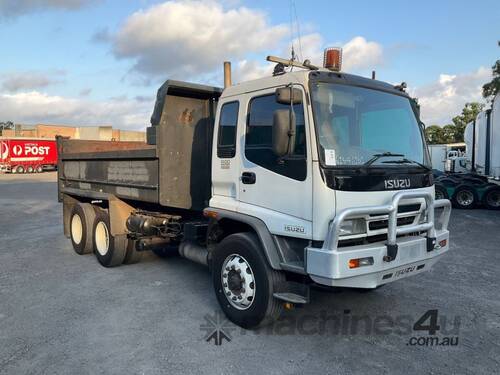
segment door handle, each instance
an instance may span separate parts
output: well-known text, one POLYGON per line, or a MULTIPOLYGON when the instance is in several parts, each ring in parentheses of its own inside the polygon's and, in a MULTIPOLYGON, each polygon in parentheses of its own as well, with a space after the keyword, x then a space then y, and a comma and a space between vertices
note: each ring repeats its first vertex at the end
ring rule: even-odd
POLYGON ((255 173, 251 172, 243 172, 241 176, 241 180, 243 184, 255 184, 256 180, 256 176, 255 173))

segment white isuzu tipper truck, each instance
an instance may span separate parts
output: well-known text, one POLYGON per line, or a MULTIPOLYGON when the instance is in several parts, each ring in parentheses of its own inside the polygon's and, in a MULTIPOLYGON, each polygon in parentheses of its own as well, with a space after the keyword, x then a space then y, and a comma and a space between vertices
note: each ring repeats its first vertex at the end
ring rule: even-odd
POLYGON ((144 251, 151 250, 160 255, 174 251, 186 258, 208 266, 211 271, 215 293, 222 309, 229 319, 240 326, 249 328, 268 323, 277 318, 285 305, 308 303, 311 285, 373 289, 388 283, 429 270, 449 249, 449 200, 435 200, 430 161, 416 102, 404 92, 404 85, 397 86, 340 72, 339 50, 330 49, 325 52, 325 67, 271 57, 267 60, 277 63, 273 76, 230 86, 230 74, 225 74, 225 89, 168 80, 159 90, 147 137, 149 144, 68 140, 59 137, 59 198, 63 203, 64 231, 78 254, 93 253, 104 267, 136 262, 144 251))

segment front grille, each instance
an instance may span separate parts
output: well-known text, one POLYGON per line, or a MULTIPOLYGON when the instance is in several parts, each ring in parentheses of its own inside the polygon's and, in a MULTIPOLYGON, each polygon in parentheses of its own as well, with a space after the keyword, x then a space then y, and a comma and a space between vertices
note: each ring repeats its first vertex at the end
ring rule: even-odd
MULTIPOLYGON (((416 204, 402 205, 398 206, 398 211, 397 211, 399 214, 404 213, 419 211, 421 207, 421 204, 420 203, 416 204)), ((371 214, 368 216, 372 217, 376 216, 380 216, 380 214, 371 214)))
MULTIPOLYGON (((351 246, 371 244, 372 243, 386 241, 387 239, 387 234, 380 234, 378 235, 374 235, 358 239, 353 239, 339 240, 338 245, 339 248, 351 246)), ((408 234, 398 235, 397 234, 397 238, 418 236, 427 232, 422 231, 420 232, 413 232, 408 234)), ((323 243, 320 243, 318 247, 322 247, 323 243)))
MULTIPOLYGON (((375 221, 369 222, 369 229, 372 230, 387 229, 388 227, 388 220, 378 220, 380 221, 375 221)), ((410 216, 408 217, 402 217, 397 219, 397 226, 401 226, 408 225, 413 223, 415 219, 415 216, 410 216)))

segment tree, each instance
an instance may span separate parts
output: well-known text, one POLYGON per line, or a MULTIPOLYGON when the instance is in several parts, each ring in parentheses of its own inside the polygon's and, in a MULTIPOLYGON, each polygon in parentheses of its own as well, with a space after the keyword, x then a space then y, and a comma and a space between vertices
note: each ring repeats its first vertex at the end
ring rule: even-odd
POLYGON ((443 128, 437 125, 434 125, 426 127, 425 132, 426 138, 428 143, 431 144, 439 144, 443 143, 443 128))
POLYGON ((484 108, 484 104, 474 102, 470 103, 466 103, 460 115, 453 117, 452 121, 455 127, 456 127, 456 131, 454 141, 457 142, 463 142, 464 138, 464 132, 467 124, 473 121, 482 110, 484 108))
POLYGON ((0 135, 2 135, 3 130, 8 129, 13 129, 14 127, 14 123, 11 121, 8 121, 4 122, 0 122, 0 135))
POLYGON ((459 137, 458 130, 456 126, 452 124, 447 124, 449 125, 445 125, 442 129, 442 133, 443 143, 452 143, 456 142, 459 137))
POLYGON ((496 94, 500 92, 500 60, 497 60, 495 64, 492 67, 492 71, 493 77, 492 81, 484 85, 483 86, 483 97, 487 99, 491 99, 492 100, 495 96, 496 94))

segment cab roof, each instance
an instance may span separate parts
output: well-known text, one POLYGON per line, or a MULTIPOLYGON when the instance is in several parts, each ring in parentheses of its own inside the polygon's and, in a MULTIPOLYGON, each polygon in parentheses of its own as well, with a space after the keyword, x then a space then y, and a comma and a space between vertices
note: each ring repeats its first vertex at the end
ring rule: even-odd
POLYGON ((343 84, 380 90, 399 95, 409 97, 407 93, 386 82, 381 81, 360 76, 341 72, 336 72, 322 69, 313 71, 300 69, 285 73, 280 75, 261 78, 236 84, 225 89, 222 94, 222 98, 248 93, 266 88, 278 87, 292 83, 306 87, 310 81, 327 82, 343 84))

